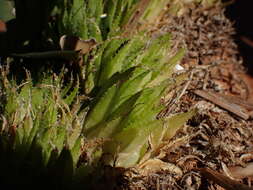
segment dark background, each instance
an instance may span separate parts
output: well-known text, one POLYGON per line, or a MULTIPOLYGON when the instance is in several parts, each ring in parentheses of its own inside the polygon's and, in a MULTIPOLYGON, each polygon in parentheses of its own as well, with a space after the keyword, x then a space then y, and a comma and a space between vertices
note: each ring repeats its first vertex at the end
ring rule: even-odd
POLYGON ((234 24, 237 33, 235 37, 236 39, 236 43, 238 44, 239 50, 244 60, 244 65, 245 65, 247 69, 249 74, 253 75, 253 46, 249 46, 251 45, 245 43, 242 39, 242 37, 245 37, 253 42, 253 5, 252 7, 253 1, 251 0, 235 0, 235 2, 231 5, 229 5, 226 9, 226 14, 234 24))

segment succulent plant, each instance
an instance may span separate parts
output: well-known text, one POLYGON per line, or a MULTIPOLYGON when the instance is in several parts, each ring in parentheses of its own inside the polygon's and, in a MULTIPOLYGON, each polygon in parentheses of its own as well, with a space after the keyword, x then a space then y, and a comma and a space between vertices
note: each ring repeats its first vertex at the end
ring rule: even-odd
MULTIPOLYGON (((188 73, 175 74, 175 67, 184 55, 185 49, 179 49, 176 53, 172 53, 171 46, 171 34, 163 34, 155 35, 149 34, 143 23, 154 22, 157 17, 167 4, 171 4, 174 10, 184 2, 165 0, 161 1, 155 0, 77 0, 69 1, 65 0, 56 5, 55 14, 59 15, 57 22, 59 37, 64 34, 77 36, 83 39, 95 39, 98 43, 96 47, 83 57, 82 75, 72 80, 64 81, 64 72, 56 73, 45 72, 36 83, 27 73, 27 79, 19 85, 6 70, 2 69, 0 93, 2 102, 1 108, 0 149, 0 163, 15 163, 11 171, 8 165, 0 164, 0 171, 9 171, 8 175, 2 175, 5 179, 22 175, 24 168, 30 168, 30 172, 38 168, 35 176, 43 177, 50 183, 58 187, 70 186, 79 179, 83 179, 93 172, 101 163, 117 167, 132 167, 139 163, 146 155, 145 159, 149 158, 163 143, 173 137, 178 129, 189 119, 193 116, 196 110, 190 110, 185 113, 180 113, 163 118, 156 117, 166 107, 161 102, 162 97, 169 93, 173 89, 177 89, 180 84, 187 79, 188 73), (80 90, 80 86, 84 86, 84 90, 80 90), (57 178, 60 182, 52 180, 57 178)), ((20 178, 19 183, 28 184, 24 176, 20 178)))

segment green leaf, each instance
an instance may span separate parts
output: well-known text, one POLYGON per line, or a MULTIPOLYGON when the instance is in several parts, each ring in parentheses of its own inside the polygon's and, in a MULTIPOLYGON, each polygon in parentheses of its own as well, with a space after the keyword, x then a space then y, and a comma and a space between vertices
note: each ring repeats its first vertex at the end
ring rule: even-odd
POLYGON ((134 107, 133 107, 137 100, 140 96, 141 93, 137 93, 123 103, 113 112, 108 116, 104 122, 100 123, 89 130, 87 131, 86 136, 89 138, 95 137, 100 138, 109 138, 119 129, 117 129, 121 123, 121 122, 123 119, 125 117, 132 111, 134 107))
POLYGON ((106 45, 105 43, 98 48, 99 49, 94 52, 94 57, 90 60, 88 64, 85 72, 86 76, 85 81, 85 93, 88 94, 92 91, 94 87, 98 85, 99 76, 101 68, 100 68, 102 56, 106 45))
POLYGON ((119 151, 117 155, 116 166, 119 167, 131 167, 135 165, 141 158, 141 157, 145 151, 143 148, 148 142, 149 136, 153 129, 154 128, 160 125, 161 125, 161 121, 157 120, 155 120, 147 124, 143 124, 143 128, 129 128, 125 129, 114 138, 114 145, 112 142, 109 146, 109 151, 111 148, 111 153, 115 152, 115 150, 119 149, 119 151))
POLYGON ((131 78, 125 82, 121 85, 118 91, 115 99, 112 105, 111 110, 113 111, 119 107, 122 103, 123 102, 129 98, 143 89, 150 80, 152 75, 152 72, 147 71, 146 73, 145 71, 139 75, 135 77, 133 72, 133 76, 136 78, 131 78))
POLYGON ((97 138, 108 138, 114 134, 117 129, 118 126, 122 120, 122 117, 119 116, 119 117, 112 119, 108 121, 104 121, 93 127, 85 133, 85 135, 88 139, 97 138))
POLYGON ((73 80, 72 80, 66 84, 62 90, 61 88, 61 96, 63 99, 66 95, 67 97, 67 95, 72 87, 73 87, 73 80))
MULTIPOLYGON (((171 3, 171 1, 169 0, 153 0, 151 1, 150 1, 149 5, 146 9, 143 15, 142 16, 141 20, 143 20, 150 23, 154 22, 154 21, 159 15, 163 10, 164 12, 164 7, 165 7, 169 4, 167 3, 171 3)), ((177 3, 179 4, 178 1, 177 3)))
POLYGON ((108 80, 111 76, 117 72, 121 71, 122 67, 122 65, 127 56, 129 51, 133 44, 131 41, 124 45, 120 50, 112 59, 104 64, 103 65, 100 77, 100 80, 99 85, 102 85, 104 81, 108 80))
POLYGON ((15 129, 14 126, 12 130, 15 130, 15 134, 13 134, 14 136, 14 147, 13 145, 14 149, 18 149, 22 144, 23 137, 24 133, 23 128, 19 128, 15 129))
POLYGON ((94 106, 88 114, 84 127, 84 130, 86 130, 96 125, 105 119, 106 115, 109 114, 108 112, 110 108, 111 103, 112 103, 117 90, 117 85, 113 85, 113 86, 109 88, 107 92, 96 102, 94 106))
POLYGON ((17 102, 18 97, 15 93, 15 91, 13 92, 8 92, 10 93, 6 92, 8 93, 7 102, 5 106, 5 110, 6 114, 10 117, 12 113, 13 114, 16 110, 16 109, 18 106, 18 100, 17 102))
POLYGON ((75 168, 81 154, 81 144, 82 138, 80 135, 79 137, 76 141, 72 149, 71 148, 71 152, 73 163, 73 167, 75 168))
POLYGON ((176 55, 171 58, 168 62, 169 63, 165 63, 160 70, 162 71, 158 75, 154 77, 152 82, 147 86, 150 87, 158 85, 169 78, 170 78, 174 71, 176 64, 178 64, 178 60, 179 62, 183 57, 185 53, 185 51, 184 49, 180 49, 176 54, 176 55))
POLYGON ((62 16, 64 18, 60 19, 63 22, 61 28, 60 26, 60 31, 62 34, 62 35, 67 33, 67 34, 71 35, 78 36, 83 39, 88 39, 87 17, 86 12, 86 8, 85 4, 83 0, 74 0, 72 3, 72 5, 69 1, 68 4, 71 4, 71 6, 69 6, 69 10, 67 10, 68 5, 62 5, 62 7, 63 11, 62 16))
POLYGON ((170 118, 166 119, 166 124, 167 122, 168 126, 166 130, 164 135, 163 140, 168 140, 172 138, 180 127, 182 127, 184 123, 188 121, 191 118, 197 113, 197 110, 195 109, 192 110, 185 113, 178 114, 170 118))
POLYGON ((147 66, 157 72, 156 75, 160 72, 165 62, 163 60, 164 57, 167 57, 168 51, 170 48, 170 42, 171 36, 168 32, 168 34, 162 35, 152 40, 150 40, 149 45, 143 56, 142 62, 143 64, 143 66, 147 66))
POLYGON ((79 89, 79 81, 77 81, 77 83, 73 90, 71 91, 69 95, 68 94, 64 100, 65 103, 69 106, 72 104, 74 100, 77 96, 79 89))
POLYGON ((106 38, 106 34, 113 30, 114 29, 116 29, 113 26, 113 21, 117 6, 117 0, 107 0, 105 6, 105 12, 107 15, 104 22, 104 35, 106 38))
POLYGON ((58 126, 60 127, 57 127, 57 131, 52 143, 53 143, 55 147, 56 147, 58 152, 61 152, 64 146, 65 140, 66 140, 67 132, 66 128, 62 126, 58 126))
POLYGON ((152 88, 148 88, 144 90, 139 98, 136 102, 133 110, 124 120, 120 128, 122 129, 127 128, 137 128, 142 126, 154 120, 156 120, 156 115, 161 111, 163 107, 160 103, 160 99, 163 94, 165 89, 166 89, 167 83, 164 83, 164 84, 151 89, 152 88))
MULTIPOLYGON (((167 84, 162 85, 151 89, 147 89, 143 90, 143 91, 133 107, 133 108, 129 114, 125 116, 124 120, 118 125, 117 129, 112 137, 112 142, 107 143, 105 146, 105 152, 113 155, 118 152, 117 156, 118 158, 116 166, 125 167, 133 166, 140 159, 143 154, 144 149, 143 148, 147 142, 148 138, 151 133, 153 128, 157 125, 161 125, 162 121, 156 119, 156 115, 161 111, 162 107, 158 104, 162 95, 167 84)), ((112 159, 108 162, 111 163, 112 159)))
POLYGON ((134 72, 136 68, 131 68, 121 73, 118 72, 114 74, 111 78, 104 82, 103 86, 101 86, 98 90, 98 91, 96 95, 96 97, 99 97, 109 89, 107 88, 109 88, 115 84, 117 84, 121 85, 125 82, 123 81, 128 81, 133 75, 134 72))
POLYGON ((47 128, 49 129, 45 129, 41 134, 41 137, 37 139, 38 145, 41 146, 42 150, 43 165, 46 166, 50 158, 51 152, 53 149, 53 144, 51 140, 52 139, 54 135, 53 130, 53 128, 47 128))
POLYGON ((34 111, 37 111, 41 110, 44 105, 44 93, 45 95, 47 90, 42 89, 38 88, 33 88, 32 90, 31 105, 34 111))
POLYGON ((49 98, 46 104, 47 104, 47 106, 44 116, 44 118, 47 123, 46 125, 51 126, 49 125, 54 125, 56 123, 57 119, 58 112, 57 110, 57 106, 54 101, 53 99, 49 98))
POLYGON ((68 134, 67 143, 70 149, 72 149, 76 142, 80 136, 82 131, 82 127, 80 121, 79 123, 78 119, 77 119, 73 121, 72 128, 69 135, 68 134))
POLYGON ((109 40, 105 42, 105 46, 106 46, 104 50, 103 57, 102 56, 103 63, 106 63, 110 61, 117 53, 117 51, 119 51, 121 46, 124 46, 122 45, 128 41, 128 39, 126 38, 118 38, 110 40, 109 40))
POLYGON ((29 134, 29 136, 27 142, 27 146, 31 146, 33 141, 34 141, 34 138, 36 138, 38 134, 40 123, 41 118, 40 116, 42 115, 38 114, 37 114, 34 120, 32 128, 29 134))
POLYGON ((87 1, 87 7, 88 17, 94 19, 94 20, 98 25, 100 22, 100 18, 103 13, 103 1, 101 0, 96 0, 90 1, 91 0, 87 1))
POLYGON ((126 100, 116 109, 108 116, 107 121, 109 121, 118 117, 122 117, 121 116, 125 117, 133 110, 134 106, 135 104, 136 106, 136 101, 140 98, 141 92, 137 92, 139 93, 136 93, 126 100))
POLYGON ((24 118, 24 122, 23 127, 24 131, 23 144, 27 144, 27 143, 29 139, 30 133, 33 127, 33 120, 31 116, 29 115, 28 115, 24 118))
POLYGON ((98 23, 95 23, 97 22, 93 19, 88 19, 87 22, 88 32, 90 40, 91 38, 95 38, 97 42, 101 42, 102 40, 102 34, 99 27, 98 23))
POLYGON ((170 140, 183 125, 191 118, 196 114, 196 109, 194 109, 192 110, 184 113, 180 113, 170 117, 163 120, 163 124, 159 126, 156 127, 152 132, 150 136, 150 142, 152 150, 152 151, 156 151, 157 148, 165 141, 166 141, 170 140))
MULTIPOLYGON (((110 48, 109 55, 111 55, 110 59, 107 58, 108 54, 106 51, 106 55, 102 58, 105 58, 105 63, 104 61, 100 77, 100 83, 98 84, 102 85, 104 81, 108 80, 114 74, 118 72, 122 72, 136 65, 133 65, 134 60, 137 56, 140 49, 144 47, 143 39, 138 36, 131 40, 130 40, 124 44, 121 44, 121 49, 117 49, 116 55, 115 53, 115 49, 110 48), (112 53, 115 54, 115 56, 112 56, 112 53), (114 52, 110 51, 114 50, 114 52)), ((117 44, 115 45, 120 45, 120 44, 115 43, 117 44)))

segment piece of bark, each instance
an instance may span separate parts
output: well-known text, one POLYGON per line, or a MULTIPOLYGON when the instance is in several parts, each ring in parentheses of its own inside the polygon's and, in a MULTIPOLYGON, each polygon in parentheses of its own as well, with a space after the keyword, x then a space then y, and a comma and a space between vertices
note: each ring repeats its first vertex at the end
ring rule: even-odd
POLYGON ((249 177, 253 177, 253 162, 249 163, 244 167, 237 166, 231 167, 229 169, 231 175, 235 178, 241 179, 249 177))
POLYGON ((253 190, 253 188, 246 185, 240 183, 231 179, 224 175, 210 169, 206 168, 199 168, 201 169, 197 169, 204 177, 210 180, 224 188, 228 190, 253 190))
POLYGON ((210 101, 215 104, 225 109, 246 120, 248 120, 251 116, 252 118, 253 105, 246 101, 240 98, 234 96, 230 96, 217 93, 209 91, 203 90, 195 90, 194 93, 199 96, 205 99, 210 101))

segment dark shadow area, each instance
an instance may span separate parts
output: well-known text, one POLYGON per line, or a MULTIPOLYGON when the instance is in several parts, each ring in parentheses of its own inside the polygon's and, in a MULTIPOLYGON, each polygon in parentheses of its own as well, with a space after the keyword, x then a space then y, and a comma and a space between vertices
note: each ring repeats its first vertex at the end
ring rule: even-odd
POLYGON ((126 185, 123 174, 125 170, 124 168, 105 167, 101 165, 98 165, 92 169, 93 166, 85 167, 84 165, 76 168, 73 161, 73 157, 70 150, 66 147, 59 153, 56 149, 51 151, 49 159, 45 165, 45 151, 41 145, 39 145, 34 139, 30 147, 25 144, 21 144, 14 148, 14 144, 9 143, 10 139, 1 133, 0 135, 0 189, 22 189, 31 190, 35 189, 40 190, 50 189, 59 190, 70 190, 75 189, 77 190, 90 189, 94 190, 99 189, 104 189, 113 190, 117 185, 117 187, 126 185))
POLYGON ((253 75, 253 29, 252 24, 253 14, 252 5, 251 7, 252 0, 235 0, 235 2, 231 5, 226 8, 226 14, 231 21, 234 22, 234 26, 236 29, 236 33, 235 40, 238 45, 240 53, 242 56, 244 61, 244 65, 245 65, 247 69, 249 74, 253 75))
POLYGON ((44 49, 43 38, 43 32, 46 28, 48 23, 49 17, 55 3, 55 0, 51 1, 37 0, 15 0, 15 6, 16 18, 8 21, 5 25, 7 31, 0 34, 0 55, 3 56, 9 55, 11 53, 19 53, 33 51, 40 51, 44 49))
POLYGON ((65 147, 58 156, 53 150, 47 165, 44 165, 45 160, 43 160, 43 148, 37 144, 35 140, 34 140, 30 148, 26 145, 22 144, 15 149, 9 142, 9 138, 7 142, 5 139, 7 137, 0 134, 0 175, 0 189, 4 189, 4 187, 11 189, 64 189, 71 189, 73 172, 73 160, 70 151, 65 147))

